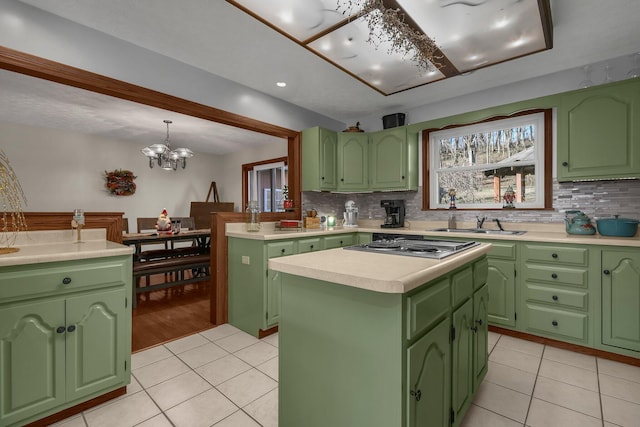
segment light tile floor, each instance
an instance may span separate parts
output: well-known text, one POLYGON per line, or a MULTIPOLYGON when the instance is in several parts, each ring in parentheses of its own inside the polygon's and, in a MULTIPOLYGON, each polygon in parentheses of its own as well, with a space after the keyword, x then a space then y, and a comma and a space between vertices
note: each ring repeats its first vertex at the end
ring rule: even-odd
MULTIPOLYGON (((198 427, 278 427, 278 334, 259 340, 229 325, 223 325, 206 331, 137 353, 132 356, 132 381, 126 395, 58 423, 58 427, 142 426, 147 427, 179 426, 198 427)), ((461 427, 591 427, 640 427, 640 368, 501 335, 489 333, 490 352, 488 373, 461 427)))

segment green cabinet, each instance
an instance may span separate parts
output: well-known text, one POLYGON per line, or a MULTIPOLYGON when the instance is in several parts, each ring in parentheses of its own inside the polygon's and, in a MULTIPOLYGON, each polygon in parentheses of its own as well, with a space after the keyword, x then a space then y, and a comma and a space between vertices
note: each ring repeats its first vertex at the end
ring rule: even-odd
POLYGON ((516 263, 517 243, 490 241, 493 247, 488 256, 488 291, 490 296, 488 306, 488 318, 491 323, 497 325, 514 327, 516 324, 516 263))
POLYGON ((7 267, 0 274, 0 373, 0 425, 10 425, 33 421, 126 385, 130 382, 131 314, 128 300, 131 293, 131 257, 114 257, 97 260, 74 261, 7 267))
POLYGON ((487 350, 486 339, 486 287, 484 283, 476 284, 476 279, 486 280, 486 260, 481 258, 404 294, 382 293, 283 273, 282 287, 282 315, 280 321, 280 385, 279 389, 280 427, 366 426, 371 427, 407 426, 422 427, 448 427, 461 422, 475 392, 475 378, 482 378, 486 369, 487 350), (452 301, 463 293, 463 301, 454 309, 452 301), (484 330, 477 335, 475 325, 484 330), (453 286, 460 292, 454 296, 453 286), (484 373, 475 372, 476 366, 484 373))
POLYGON ((640 177, 640 111, 640 79, 631 79, 625 81, 578 90, 563 95, 558 109, 558 131, 557 148, 558 168, 557 175, 560 182, 564 181, 640 177))
POLYGON ((397 128, 389 130, 370 133, 370 166, 369 171, 370 177, 370 186, 373 191, 408 190, 416 190, 418 185, 417 180, 417 166, 417 145, 417 135, 409 136, 405 128, 397 128))
POLYGON ((441 320, 437 325, 408 348, 407 352, 409 397, 408 402, 407 427, 438 427, 449 426, 450 422, 451 392, 451 365, 450 322, 448 318, 441 320))
POLYGON ((589 303, 590 296, 589 283, 591 272, 589 268, 589 248, 573 246, 526 243, 522 247, 523 326, 526 331, 556 339, 586 345, 593 345, 591 307, 589 303))
POLYGON ((399 191, 418 190, 418 134, 408 134, 405 127, 396 128, 370 133, 343 132, 339 133, 317 127, 302 131, 302 191, 370 192, 374 191, 399 191))
POLYGON ((268 261, 272 258, 354 245, 357 239, 355 233, 345 233, 292 239, 267 241, 232 237, 228 237, 228 299, 229 323, 254 336, 260 336, 261 332, 277 326, 280 318, 281 288, 282 274, 268 268, 268 261))
POLYGON ((337 156, 337 191, 367 191, 369 187, 369 176, 368 153, 369 147, 368 136, 366 133, 345 132, 337 134, 338 145, 337 156))
POLYGON ((336 132, 326 129, 318 127, 303 130, 302 135, 302 148, 301 152, 302 162, 302 191, 329 191, 336 190, 337 186, 337 137, 336 132))
POLYGON ((608 249, 602 251, 602 341, 604 345, 640 352, 640 250, 622 250, 608 249))

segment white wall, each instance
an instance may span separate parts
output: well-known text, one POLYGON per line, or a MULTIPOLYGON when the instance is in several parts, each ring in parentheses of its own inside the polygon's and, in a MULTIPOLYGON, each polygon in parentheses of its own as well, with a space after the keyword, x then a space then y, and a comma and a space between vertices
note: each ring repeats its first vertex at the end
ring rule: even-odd
POLYGON ((27 198, 28 204, 23 210, 38 212, 61 211, 68 212, 80 207, 86 211, 124 212, 124 217, 130 218, 130 228, 135 231, 135 218, 158 216, 163 208, 167 208, 170 216, 189 216, 190 201, 204 201, 212 181, 216 182, 221 201, 234 202, 235 212, 243 211, 242 200, 242 164, 287 156, 287 143, 284 139, 280 142, 223 156, 199 154, 188 160, 187 168, 175 171, 165 171, 156 167, 149 169, 147 159, 139 152, 144 144, 104 137, 16 124, 0 123, 0 148, 7 155, 27 198), (105 188, 105 172, 115 169, 132 170, 136 176, 136 193, 130 196, 113 196, 105 188))

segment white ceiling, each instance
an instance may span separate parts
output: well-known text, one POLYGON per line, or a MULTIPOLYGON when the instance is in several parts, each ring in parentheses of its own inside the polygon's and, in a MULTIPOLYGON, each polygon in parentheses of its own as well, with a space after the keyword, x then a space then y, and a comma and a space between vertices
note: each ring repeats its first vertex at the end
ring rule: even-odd
MULTIPOLYGON (((553 27, 553 49, 449 79, 388 96, 380 94, 223 0, 22 0, 23 2, 244 85, 345 123, 350 123, 371 115, 401 111, 486 89, 632 54, 640 50, 640 0, 551 0, 553 27), (276 87, 276 81, 286 81, 288 85, 284 89, 276 87)), ((154 142, 164 137, 164 123, 152 123, 135 118, 134 110, 149 108, 101 96, 73 96, 66 100, 52 89, 50 94, 60 100, 64 118, 52 116, 44 120, 56 121, 82 118, 82 125, 106 133, 139 138, 153 134, 154 142), (109 110, 129 108, 131 114, 108 114, 109 110), (124 123, 119 117, 130 117, 124 123), (94 119, 88 123, 87 116, 94 119)), ((179 120, 174 112, 163 116, 175 122, 171 129, 172 140, 179 146, 179 120)), ((0 89, 15 85, 10 77, 0 76, 0 89)), ((461 14, 472 13, 471 7, 458 4, 449 7, 458 8, 461 14)), ((197 140, 183 144, 197 151, 204 152, 197 140)), ((35 99, 35 105, 45 105, 48 101, 35 99)), ((26 94, 32 84, 25 84, 26 94)), ((0 111, 4 118, 7 111, 0 111)))

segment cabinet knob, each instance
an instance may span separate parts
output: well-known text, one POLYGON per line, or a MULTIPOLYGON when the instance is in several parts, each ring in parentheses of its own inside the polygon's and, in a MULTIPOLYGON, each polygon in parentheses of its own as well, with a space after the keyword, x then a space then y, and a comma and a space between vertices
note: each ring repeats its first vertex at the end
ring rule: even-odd
POLYGON ((478 329, 478 327, 474 326, 470 328, 473 332, 474 330, 474 333, 477 333, 478 329))
POLYGON ((556 253, 552 253, 552 258, 556 259, 558 258, 558 254, 556 253))
POLYGON ((477 321, 476 319, 476 323, 479 325, 482 325, 483 323, 482 319, 478 319, 477 321))
POLYGON ((71 325, 67 327, 67 332, 74 332, 76 330, 76 326, 75 325, 71 325))
POLYGON ((70 284, 72 280, 70 277, 65 277, 64 279, 63 277, 62 283, 66 285, 70 284))
POLYGON ((404 174, 401 178, 403 181, 405 178, 404 174))
POLYGON ((56 332, 60 334, 65 332, 66 328, 63 326, 59 326, 56 330, 56 332))
POLYGON ((339 240, 341 241, 339 242, 342 247, 343 244, 343 240, 339 240))
POLYGON ((314 249, 314 245, 312 245, 314 244, 310 245, 310 249, 314 249))
POLYGON ((417 391, 410 391, 410 395, 415 397, 416 402, 417 401, 420 401, 421 397, 421 390, 418 389, 417 391))
POLYGON ((322 178, 321 176, 321 180, 325 180, 325 179, 324 175, 322 178))
POLYGON ((564 167, 568 166, 568 162, 564 161, 563 163, 562 161, 562 166, 566 166, 564 167))
POLYGON ((344 182, 344 178, 341 178, 341 182, 344 182))
POLYGON ((554 279, 558 279, 556 278, 558 277, 556 273, 552 273, 551 277, 554 279))
POLYGON ((284 254, 286 250, 283 248, 281 250, 282 255, 283 254, 284 254))
POLYGON ((553 326, 558 326, 558 322, 555 320, 553 320, 552 323, 553 326))
POLYGON ((558 297, 557 295, 553 295, 552 298, 554 301, 558 301, 558 297))
POLYGON ((603 274, 608 275, 610 275, 610 270, 606 269, 603 271, 603 274))

